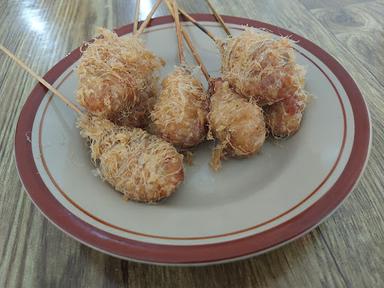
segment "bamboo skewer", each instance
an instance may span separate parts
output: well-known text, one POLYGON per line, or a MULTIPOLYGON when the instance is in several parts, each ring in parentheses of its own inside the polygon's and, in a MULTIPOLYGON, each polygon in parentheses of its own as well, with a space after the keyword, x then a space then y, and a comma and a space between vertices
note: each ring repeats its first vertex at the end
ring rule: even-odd
POLYGON ((147 17, 144 21, 140 26, 139 30, 137 31, 136 36, 138 36, 143 32, 145 28, 149 23, 152 18, 153 15, 159 6, 161 4, 162 0, 157 0, 157 1, 153 7, 152 8, 147 17))
POLYGON ((179 8, 178 7, 179 12, 189 21, 195 25, 202 31, 210 37, 213 41, 217 42, 217 40, 215 36, 208 30, 203 26, 196 20, 186 12, 183 9, 179 8))
POLYGON ((0 50, 1 50, 14 61, 22 68, 27 71, 30 75, 38 81, 54 94, 56 96, 60 99, 70 108, 77 113, 81 115, 82 113, 80 109, 74 104, 70 101, 55 88, 31 69, 23 62, 2 45, 0 43, 0 50))
POLYGON ((232 36, 231 33, 225 23, 221 16, 219 15, 214 7, 210 1, 211 0, 206 0, 206 1, 208 5, 212 11, 214 16, 219 23, 220 23, 227 35, 231 37, 232 36))
POLYGON ((176 1, 174 0, 172 1, 173 7, 173 17, 175 22, 177 38, 178 46, 178 53, 180 65, 185 63, 185 58, 183 50, 183 36, 181 32, 181 27, 180 23, 179 14, 176 1))
MULTIPOLYGON (((207 69, 203 63, 201 58, 196 49, 192 43, 190 36, 188 34, 182 26, 181 27, 180 25, 181 31, 188 46, 197 64, 199 65, 202 72, 207 81, 210 82, 211 79, 209 73, 207 69)), ((166 0, 166 3, 170 12, 173 17, 175 17, 174 13, 173 8, 170 3, 166 0)))
POLYGON ((135 35, 137 33, 138 23, 139 16, 140 12, 140 0, 136 0, 135 14, 134 19, 133 31, 133 35, 135 35))

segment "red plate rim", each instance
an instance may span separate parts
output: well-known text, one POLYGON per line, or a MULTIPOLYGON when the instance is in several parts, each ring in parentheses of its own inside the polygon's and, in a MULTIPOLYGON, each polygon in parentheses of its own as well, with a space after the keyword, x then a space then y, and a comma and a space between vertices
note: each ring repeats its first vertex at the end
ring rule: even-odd
MULTIPOLYGON (((324 218, 332 213, 348 195, 352 191, 363 171, 368 158, 371 140, 371 128, 368 108, 355 82, 343 67, 331 56, 315 44, 296 34, 284 29, 259 21, 230 16, 223 16, 225 23, 251 26, 266 29, 277 35, 288 36, 297 41, 300 46, 309 51, 323 62, 336 76, 344 88, 351 104, 355 122, 355 135, 350 157, 342 173, 336 182, 318 201, 295 217, 273 228, 254 235, 235 240, 211 244, 193 245, 170 245, 146 243, 117 236, 99 229, 85 222, 74 215, 58 202, 48 189, 39 175, 33 157, 31 144, 25 137, 31 133, 35 115, 47 91, 43 85, 37 84, 31 93, 23 107, 17 125, 15 137, 15 154, 17 167, 20 178, 27 192, 34 203, 46 217, 61 229, 84 244, 109 254, 122 258, 146 262, 166 264, 206 264, 244 257, 264 252, 292 240, 316 227, 324 218)), ((80 57, 80 52, 78 47, 53 67, 44 77, 48 82, 53 83, 71 65, 80 57)), ((172 16, 164 16, 152 19, 150 26, 154 26, 173 22, 172 16)), ((192 14, 199 21, 205 21, 216 22, 212 14, 192 14)), ((133 25, 129 24, 115 30, 120 36, 132 31, 133 25)))

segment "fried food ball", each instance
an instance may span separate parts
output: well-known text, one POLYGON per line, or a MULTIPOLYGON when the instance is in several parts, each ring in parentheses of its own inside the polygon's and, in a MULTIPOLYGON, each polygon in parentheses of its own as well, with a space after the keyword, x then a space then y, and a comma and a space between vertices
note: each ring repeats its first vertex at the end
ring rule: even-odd
POLYGON ((218 139, 218 143, 213 151, 211 163, 212 168, 217 171, 221 168, 221 159, 227 157, 245 157, 257 153, 261 148, 265 140, 266 134, 266 128, 262 109, 254 103, 245 99, 229 88, 228 82, 223 82, 217 81, 215 84, 215 93, 211 96, 210 107, 210 111, 208 115, 208 120, 209 128, 208 139, 218 139))
POLYGON ((204 140, 207 132, 206 123, 206 118, 208 111, 208 96, 203 87, 202 83, 192 75, 188 69, 181 67, 176 67, 176 69, 165 78, 162 83, 162 90, 154 106, 154 109, 151 115, 153 126, 152 128, 155 134, 179 148, 186 149, 195 146, 204 140))
POLYGON ((269 130, 272 136, 276 138, 282 138, 290 136, 297 132, 300 128, 302 117, 308 101, 308 96, 304 90, 298 90, 293 96, 269 106, 264 107, 266 123, 269 130))
POLYGON ((270 105, 286 98, 295 93, 298 89, 304 85, 304 69, 295 63, 295 56, 290 39, 284 38, 274 39, 271 34, 263 32, 257 32, 251 28, 246 28, 241 34, 235 37, 229 38, 226 42, 221 45, 222 78, 229 82, 230 86, 238 93, 247 98, 252 98, 257 102, 259 106, 270 105))
POLYGON ((88 112, 127 126, 139 127, 143 127, 147 124, 154 101, 154 85, 156 78, 154 72, 160 69, 164 65, 164 61, 145 48, 142 42, 139 38, 134 36, 121 38, 115 33, 106 29, 100 28, 97 32, 101 35, 93 41, 84 45, 82 49, 82 56, 77 71, 79 78, 79 85, 77 93, 77 100, 88 112))
POLYGON ((130 128, 117 126, 110 121, 96 116, 84 115, 79 119, 78 124, 81 136, 89 140, 92 160, 99 168, 101 177, 111 185, 118 191, 124 194, 124 199, 148 203, 156 202, 171 195, 182 182, 184 178, 183 160, 183 156, 177 152, 173 146, 161 139, 139 128, 130 128))

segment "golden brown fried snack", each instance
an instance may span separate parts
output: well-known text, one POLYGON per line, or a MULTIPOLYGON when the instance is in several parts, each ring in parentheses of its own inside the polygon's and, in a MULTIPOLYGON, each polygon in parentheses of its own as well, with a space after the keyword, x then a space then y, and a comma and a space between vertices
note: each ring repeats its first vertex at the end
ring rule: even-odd
POLYGON ((220 160, 226 156, 233 157, 245 157, 257 153, 261 148, 265 140, 266 130, 263 113, 262 109, 255 104, 243 98, 229 88, 228 82, 216 82, 214 94, 211 96, 210 109, 208 116, 209 130, 208 139, 218 139, 218 143, 213 151, 211 165, 214 170, 219 170, 221 166, 220 160))
POLYGON ((251 28, 247 28, 240 35, 230 38, 221 46, 222 72, 222 78, 229 82, 230 86, 238 93, 247 98, 252 98, 261 106, 272 104, 286 98, 295 93, 298 89, 304 85, 304 72, 303 68, 295 63, 295 54, 290 40, 286 38, 275 39, 270 34, 263 32, 258 32, 251 28))
POLYGON ((308 101, 308 96, 304 90, 298 90, 293 96, 269 106, 264 107, 266 123, 269 130, 272 136, 276 138, 282 138, 290 136, 297 132, 300 128, 302 117, 308 101))
POLYGON ((178 67, 164 79, 162 83, 162 90, 151 115, 154 133, 179 148, 190 148, 198 144, 205 139, 206 133, 206 118, 208 111, 208 96, 199 80, 192 76, 189 70, 181 67, 178 67))
POLYGON ((101 177, 110 184, 118 191, 124 194, 125 199, 148 203, 156 202, 171 195, 182 182, 184 178, 183 160, 183 156, 177 152, 173 146, 159 138, 139 128, 132 128, 120 127, 107 120, 96 116, 84 115, 79 119, 78 124, 81 136, 88 139, 90 143, 91 155, 93 161, 99 168, 101 177))
POLYGON ((100 36, 84 46, 77 73, 79 77, 79 85, 77 93, 77 100, 88 112, 127 126, 140 127, 144 127, 148 123, 150 111, 153 107, 154 87, 155 79, 154 72, 163 66, 163 60, 154 55, 153 53, 146 49, 138 37, 133 36, 120 38, 114 32, 104 29, 98 29, 100 36))

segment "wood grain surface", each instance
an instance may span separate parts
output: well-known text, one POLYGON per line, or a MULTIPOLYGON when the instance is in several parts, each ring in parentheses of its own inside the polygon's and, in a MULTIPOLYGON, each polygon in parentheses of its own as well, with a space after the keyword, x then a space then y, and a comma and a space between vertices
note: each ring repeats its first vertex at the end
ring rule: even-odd
MULTIPOLYGON (((69 237, 47 221, 29 199, 23 189, 17 174, 13 152, 13 140, 18 116, 23 104, 36 82, 23 72, 4 55, 0 54, 0 244, 0 287, 384 287, 384 92, 384 0, 371 1, 357 0, 247 0, 234 2, 230 0, 211 0, 221 14, 253 18, 286 28, 311 40, 338 59, 355 80, 369 104, 373 125, 373 146, 367 168, 356 189, 335 214, 309 234, 283 247, 262 256, 238 262, 207 267, 184 268, 155 266, 123 261, 88 248, 69 237)), ((14 52, 42 76, 51 66, 84 41, 92 37, 97 26, 112 28, 132 22, 134 17, 135 0, 69 0, 65 1, 37 0, 0 0, 0 42, 14 52)), ((205 0, 189 1, 179 0, 179 5, 187 11, 209 13, 205 0)), ((155 0, 141 0, 142 20, 155 0)), ((166 7, 162 5, 154 16, 169 14, 166 7)))

